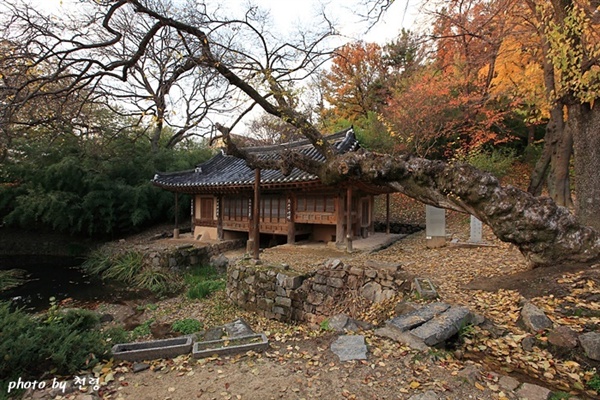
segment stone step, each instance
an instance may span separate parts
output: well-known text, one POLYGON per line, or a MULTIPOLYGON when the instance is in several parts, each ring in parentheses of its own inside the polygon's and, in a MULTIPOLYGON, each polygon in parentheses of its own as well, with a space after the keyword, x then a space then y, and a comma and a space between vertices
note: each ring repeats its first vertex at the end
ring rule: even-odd
POLYGON ((451 307, 442 313, 436 316, 425 323, 411 330, 410 333, 419 338, 428 346, 434 346, 445 341, 458 333, 461 328, 469 323, 471 319, 471 315, 469 309, 465 307, 455 306, 457 307, 451 307))
POLYGON ((398 329, 402 332, 408 331, 421 325, 432 319, 437 315, 442 313, 450 308, 450 305, 442 302, 433 302, 421 308, 403 315, 395 317, 386 323, 389 327, 398 329))

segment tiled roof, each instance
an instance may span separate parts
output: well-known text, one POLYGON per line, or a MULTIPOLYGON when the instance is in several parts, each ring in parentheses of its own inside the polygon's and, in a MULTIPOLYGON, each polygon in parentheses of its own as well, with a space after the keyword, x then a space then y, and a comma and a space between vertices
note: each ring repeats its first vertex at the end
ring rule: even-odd
MULTIPOLYGON (((251 187, 254 183, 254 170, 247 166, 246 161, 221 152, 206 162, 200 164, 193 170, 169 173, 157 173, 151 181, 155 185, 173 191, 200 191, 234 186, 238 187, 243 186, 251 187)), ((278 158, 281 151, 290 149, 304 154, 318 161, 324 161, 324 157, 313 147, 308 140, 303 140, 279 145, 245 148, 250 153, 258 154, 260 158, 267 159, 278 158)), ((305 182, 320 182, 317 176, 295 168, 288 176, 284 176, 279 170, 261 170, 261 184, 277 184, 281 185, 305 182)), ((352 128, 347 129, 326 137, 341 153, 358 150, 359 146, 352 128)))

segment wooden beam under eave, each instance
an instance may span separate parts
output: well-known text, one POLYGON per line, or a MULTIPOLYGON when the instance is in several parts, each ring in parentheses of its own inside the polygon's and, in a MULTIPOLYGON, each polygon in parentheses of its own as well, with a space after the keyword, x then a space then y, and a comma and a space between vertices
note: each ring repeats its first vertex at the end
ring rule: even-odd
POLYGON ((290 192, 287 196, 286 201, 286 218, 288 227, 287 234, 287 244, 295 244, 296 231, 295 216, 296 203, 294 194, 290 192))
POLYGON ((260 187, 261 171, 258 167, 255 170, 254 195, 253 214, 253 256, 254 260, 259 260, 260 242, 260 187))

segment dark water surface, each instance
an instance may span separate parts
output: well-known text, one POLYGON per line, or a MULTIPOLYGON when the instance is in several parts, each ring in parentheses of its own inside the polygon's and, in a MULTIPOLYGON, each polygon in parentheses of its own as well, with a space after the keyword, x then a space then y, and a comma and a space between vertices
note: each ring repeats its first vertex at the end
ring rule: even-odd
POLYGON ((0 256, 0 270, 18 269, 27 271, 28 277, 24 284, 0 293, 0 300, 11 300, 15 306, 24 308, 33 311, 38 311, 48 308, 51 296, 60 301, 69 298, 78 303, 117 302, 123 300, 139 297, 139 294, 127 292, 125 287, 117 282, 107 283, 96 277, 87 276, 80 267, 83 260, 78 258, 49 256, 0 256))

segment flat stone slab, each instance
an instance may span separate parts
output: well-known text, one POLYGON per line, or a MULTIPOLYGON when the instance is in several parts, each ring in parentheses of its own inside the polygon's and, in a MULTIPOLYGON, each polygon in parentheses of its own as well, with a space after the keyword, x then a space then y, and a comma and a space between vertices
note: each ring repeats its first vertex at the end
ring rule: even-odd
POLYGON ((385 337, 410 347, 412 349, 422 351, 429 349, 429 347, 419 338, 418 338, 407 331, 406 332, 402 332, 396 329, 387 326, 375 330, 374 333, 378 336, 385 337))
POLYGON ((255 333, 244 319, 240 318, 232 322, 224 325, 224 329, 227 333, 227 336, 232 337, 240 337, 247 336, 255 334, 255 333))
POLYGON ((136 361, 150 360, 164 358, 173 358, 183 354, 189 353, 192 349, 192 336, 185 336, 183 337, 160 340, 119 344, 112 347, 112 353, 115 360, 136 361))
POLYGON ((467 324, 470 318, 470 312, 468 308, 464 307, 450 307, 450 308, 423 324, 414 329, 410 330, 410 333, 424 341, 429 347, 443 342, 458 333, 461 327, 467 324))
POLYGON ((385 323, 390 327, 398 329, 403 332, 417 327, 425 323, 440 314, 449 309, 451 305, 441 302, 434 302, 414 311, 396 317, 385 323))
POLYGON ((367 348, 364 336, 360 335, 342 335, 335 340, 331 345, 331 351, 339 357, 340 361, 361 360, 367 359, 367 348))
POLYGON ((258 352, 263 351, 269 347, 268 339, 264 333, 244 336, 232 337, 217 340, 198 342, 194 343, 192 354, 194 358, 198 359, 206 357, 227 355, 240 353, 244 353, 250 351, 258 352))

